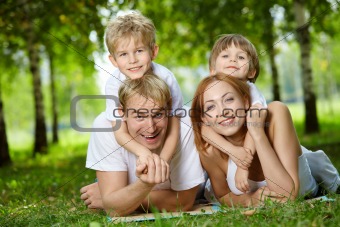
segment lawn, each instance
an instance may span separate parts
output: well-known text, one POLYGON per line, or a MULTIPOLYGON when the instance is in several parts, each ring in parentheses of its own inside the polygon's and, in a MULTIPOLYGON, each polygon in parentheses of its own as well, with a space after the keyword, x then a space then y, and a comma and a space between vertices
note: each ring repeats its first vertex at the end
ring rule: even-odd
MULTIPOLYGON (((11 155, 14 161, 12 166, 0 169, 0 226, 106 226, 110 225, 105 215, 101 212, 94 212, 86 209, 79 197, 79 187, 94 182, 95 175, 93 171, 85 169, 86 151, 89 133, 80 134, 70 130, 60 131, 60 144, 51 146, 49 154, 45 156, 39 156, 33 160, 28 146, 24 147, 17 145, 12 146, 11 155)), ((183 217, 163 220, 159 219, 155 221, 121 224, 120 226, 218 226, 334 226, 340 226, 340 195, 329 195, 329 198, 336 199, 332 202, 325 202, 317 201, 310 203, 301 200, 285 204, 277 204, 268 202, 264 207, 256 209, 255 215, 247 216, 241 213, 245 209, 235 208, 222 208, 223 212, 219 212, 212 215, 194 216, 183 215, 183 217)), ((337 153, 340 149, 339 139, 340 119, 330 116, 320 118, 321 131, 318 135, 303 136, 303 125, 300 106, 295 105, 289 105, 302 144, 310 148, 316 149, 323 148, 336 166, 340 170, 340 160, 337 153)))

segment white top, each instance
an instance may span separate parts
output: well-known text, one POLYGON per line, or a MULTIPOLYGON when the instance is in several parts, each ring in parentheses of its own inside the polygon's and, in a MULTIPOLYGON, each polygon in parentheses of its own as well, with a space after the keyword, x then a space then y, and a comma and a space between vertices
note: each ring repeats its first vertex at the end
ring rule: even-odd
MULTIPOLYGON (((306 156, 306 152, 304 150, 303 153, 299 156, 298 161, 299 170, 298 171, 300 183, 299 195, 304 196, 310 193, 310 195, 315 196, 318 190, 318 186, 311 172, 310 164, 306 156)), ((238 195, 245 194, 237 189, 235 182, 235 176, 237 168, 238 168, 236 164, 229 158, 228 163, 227 175, 226 180, 230 190, 233 194, 238 195)), ((209 178, 205 186, 204 197, 210 202, 218 202, 217 198, 216 198, 209 178)), ((250 192, 256 191, 259 188, 267 185, 266 180, 260 181, 255 181, 248 179, 248 181, 250 188, 250 192)), ((279 185, 280 185, 280 182, 273 182, 279 185)), ((315 153, 314 151, 310 153, 315 153)))
MULTIPOLYGON (((180 87, 173 73, 165 67, 156 63, 152 62, 151 66, 153 70, 154 74, 155 74, 163 80, 164 80, 169 87, 171 93, 172 99, 172 113, 177 116, 183 116, 184 114, 182 110, 183 106, 183 99, 180 87)), ((126 79, 126 76, 122 73, 121 73, 117 67, 114 71, 106 83, 105 90, 105 95, 108 95, 117 97, 117 101, 110 98, 106 98, 106 118, 111 121, 115 121, 115 120, 120 118, 117 111, 117 107, 119 106, 118 92, 120 87, 126 79)))
MULTIPOLYGON (((172 189, 176 191, 188 190, 204 182, 204 173, 200 161, 198 153, 194 144, 194 136, 190 119, 188 116, 181 118, 181 125, 180 138, 176 153, 172 159, 170 165, 170 180, 162 184, 156 185, 153 190, 162 189, 172 189)), ((86 167, 94 170, 105 171, 127 171, 129 185, 138 179, 135 174, 136 166, 136 155, 127 151, 117 143, 112 132, 97 132, 95 131, 91 133, 87 154, 86 167)), ((107 128, 112 127, 111 122, 106 119, 104 111, 94 120, 93 128, 107 128)))
MULTIPOLYGON (((227 179, 226 179, 230 190, 233 194, 238 195, 244 194, 243 192, 237 189, 236 185, 235 178, 237 167, 237 165, 233 162, 231 158, 229 158, 228 161, 227 179)), ((259 182, 248 179, 249 188, 250 190, 248 191, 252 192, 256 191, 259 188, 267 185, 265 180, 263 181, 259 181, 259 182)))
POLYGON ((256 104, 260 104, 264 107, 267 107, 266 99, 265 98, 256 86, 255 84, 249 81, 247 81, 247 83, 250 89, 251 101, 253 102, 250 104, 254 105, 256 104))

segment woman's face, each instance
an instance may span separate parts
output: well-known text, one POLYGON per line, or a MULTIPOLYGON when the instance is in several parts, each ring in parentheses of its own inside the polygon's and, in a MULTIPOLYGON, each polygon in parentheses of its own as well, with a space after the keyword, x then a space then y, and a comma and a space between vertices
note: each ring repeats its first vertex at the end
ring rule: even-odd
POLYGON ((208 85, 204 93, 203 98, 203 114, 202 119, 204 123, 210 127, 216 132, 226 137, 234 136, 241 132, 239 131, 245 127, 243 127, 246 121, 246 110, 248 109, 248 105, 246 101, 232 86, 227 83, 223 81, 214 81, 208 85))

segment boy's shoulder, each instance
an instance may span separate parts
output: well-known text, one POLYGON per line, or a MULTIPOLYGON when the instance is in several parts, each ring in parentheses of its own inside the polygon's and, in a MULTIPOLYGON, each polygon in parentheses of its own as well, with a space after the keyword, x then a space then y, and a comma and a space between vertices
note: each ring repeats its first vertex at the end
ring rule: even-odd
POLYGON ((154 62, 152 62, 152 69, 155 74, 161 78, 174 77, 174 75, 169 69, 162 65, 154 62))

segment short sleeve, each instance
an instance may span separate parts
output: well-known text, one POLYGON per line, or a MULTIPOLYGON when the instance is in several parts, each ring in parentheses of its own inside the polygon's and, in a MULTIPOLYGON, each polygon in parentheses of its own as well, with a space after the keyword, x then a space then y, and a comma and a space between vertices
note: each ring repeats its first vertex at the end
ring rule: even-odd
POLYGON ((183 103, 183 99, 181 90, 179 85, 174 75, 170 70, 163 66, 153 62, 152 64, 153 70, 154 73, 159 77, 166 82, 170 89, 171 94, 172 98, 172 114, 178 116, 184 116, 183 103))
MULTIPOLYGON (((199 185, 205 181, 204 172, 200 162, 199 156, 198 152, 194 143, 194 135, 192 130, 191 123, 188 113, 185 117, 181 118, 181 133, 180 142, 177 151, 172 159, 170 164, 171 174, 170 173, 171 188, 176 191, 188 190, 189 189, 199 185)), ((183 108, 187 111, 189 111, 188 107, 183 108)))
POLYGON ((90 169, 102 171, 127 171, 127 164, 123 156, 123 149, 115 140, 113 132, 108 131, 104 132, 99 130, 111 127, 111 122, 106 119, 104 111, 94 120, 93 127, 95 130, 91 132, 91 134, 87 152, 86 167, 90 169))
POLYGON ((118 113, 119 99, 118 94, 119 88, 125 79, 125 76, 117 69, 116 69, 107 81, 105 86, 106 104, 106 112, 105 110, 106 119, 110 121, 114 121, 120 118, 120 116, 118 113))
POLYGON ((253 105, 257 104, 261 104, 263 107, 267 107, 267 103, 265 98, 262 94, 258 89, 254 83, 248 81, 247 83, 249 87, 250 91, 251 99, 251 104, 253 105))

